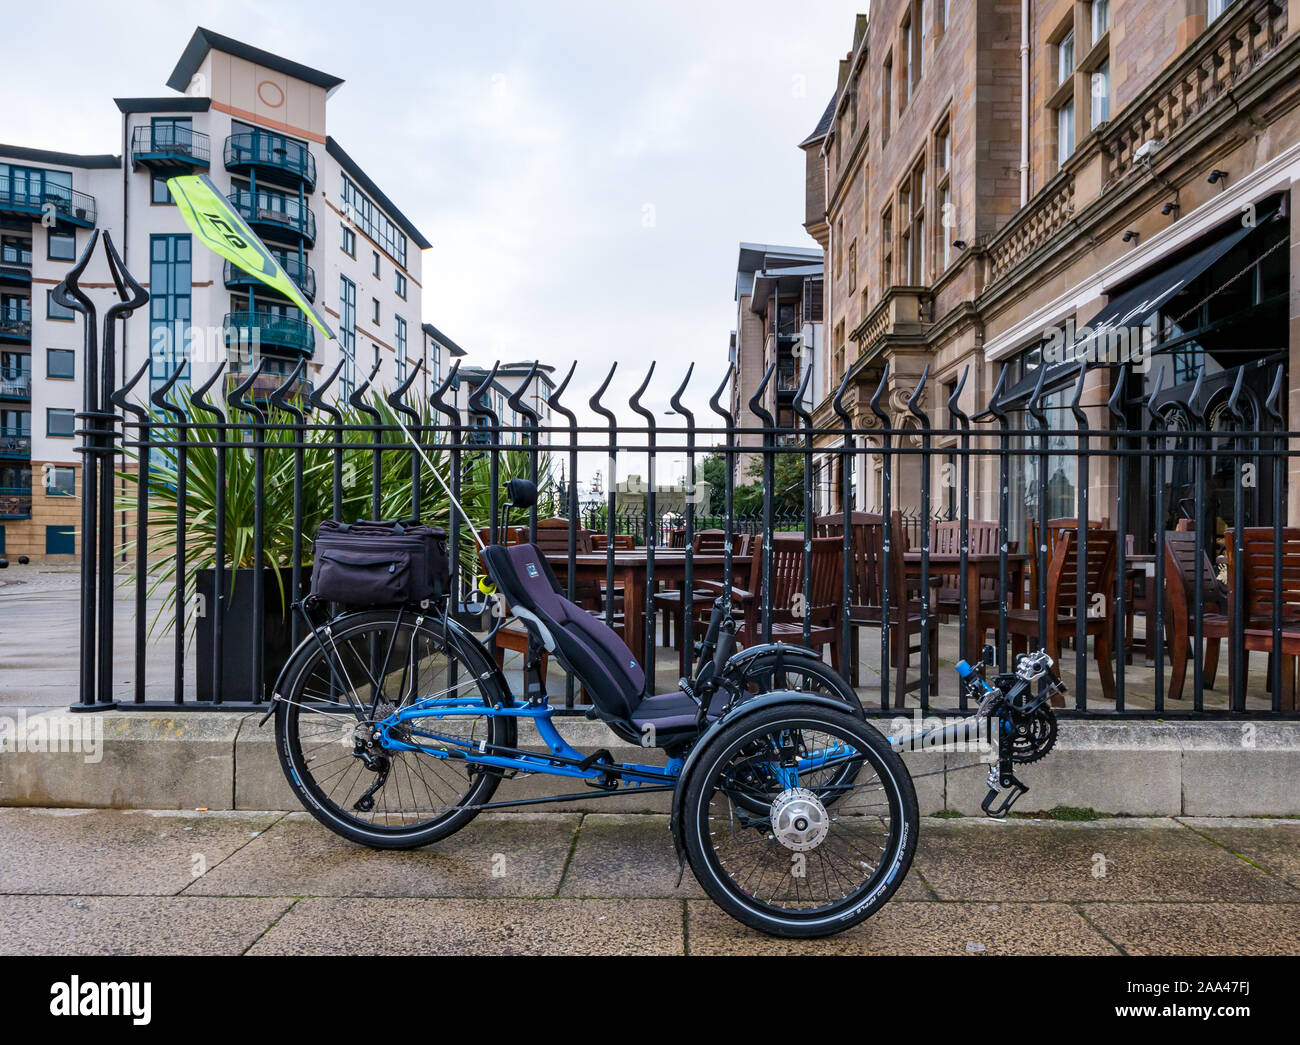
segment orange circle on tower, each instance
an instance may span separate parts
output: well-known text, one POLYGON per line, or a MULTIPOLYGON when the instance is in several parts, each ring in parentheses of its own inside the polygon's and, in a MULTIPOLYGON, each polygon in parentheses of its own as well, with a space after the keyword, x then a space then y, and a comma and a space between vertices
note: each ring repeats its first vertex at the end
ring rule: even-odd
POLYGON ((272 81, 261 81, 257 87, 257 93, 260 100, 270 108, 279 108, 284 104, 285 98, 283 90, 272 81))

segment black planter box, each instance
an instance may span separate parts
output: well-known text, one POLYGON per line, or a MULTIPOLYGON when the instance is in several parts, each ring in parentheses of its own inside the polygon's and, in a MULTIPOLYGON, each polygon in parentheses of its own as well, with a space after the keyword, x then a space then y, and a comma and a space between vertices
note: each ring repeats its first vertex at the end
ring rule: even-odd
MULTIPOLYGON (((253 699, 252 650, 254 612, 252 567, 233 570, 226 569, 223 581, 224 605, 222 623, 222 702, 247 702, 253 699)), ((263 568, 263 678, 256 691, 265 700, 293 648, 289 604, 293 601, 291 569, 282 567, 279 572, 284 594, 283 604, 275 568, 263 568)), ((196 689, 198 701, 213 702, 214 656, 213 627, 215 570, 203 568, 196 573, 196 589, 204 615, 197 618, 196 655, 197 682, 196 689)), ((308 584, 309 570, 303 570, 303 584, 308 584)))

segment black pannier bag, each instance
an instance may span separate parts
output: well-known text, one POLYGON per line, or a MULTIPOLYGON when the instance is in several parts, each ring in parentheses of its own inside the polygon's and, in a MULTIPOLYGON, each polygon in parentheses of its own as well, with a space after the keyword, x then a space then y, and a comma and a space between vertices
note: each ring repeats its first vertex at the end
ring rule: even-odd
POLYGON ((350 524, 327 520, 320 523, 314 545, 311 592, 317 599, 352 606, 389 606, 444 598, 448 592, 450 569, 444 529, 411 522, 383 521, 360 521, 350 524))

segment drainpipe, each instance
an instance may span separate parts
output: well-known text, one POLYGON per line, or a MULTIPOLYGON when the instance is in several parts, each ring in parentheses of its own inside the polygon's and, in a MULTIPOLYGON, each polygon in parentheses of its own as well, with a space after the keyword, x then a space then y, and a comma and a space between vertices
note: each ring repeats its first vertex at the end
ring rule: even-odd
POLYGON ((1021 0, 1021 40, 1019 53, 1021 78, 1021 151, 1020 174, 1020 206, 1024 207, 1028 200, 1029 191, 1029 121, 1030 105, 1029 101, 1030 79, 1029 67, 1030 45, 1029 41, 1030 7, 1030 0, 1021 0))

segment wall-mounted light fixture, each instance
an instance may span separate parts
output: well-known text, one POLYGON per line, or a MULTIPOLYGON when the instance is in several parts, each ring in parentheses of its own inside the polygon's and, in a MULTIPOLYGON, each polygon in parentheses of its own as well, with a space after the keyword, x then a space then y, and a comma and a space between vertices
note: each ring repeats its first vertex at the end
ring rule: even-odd
POLYGON ((1122 241, 1126 243, 1138 240, 1140 235, 1138 231, 1131 229, 1125 231, 1122 237, 1122 241))
POLYGON ((1161 214, 1167 216, 1171 214, 1176 213, 1180 210, 1180 204, 1175 201, 1168 201, 1161 209, 1161 214))
POLYGON ((1226 181, 1228 177, 1228 172, 1217 168, 1211 171, 1207 178, 1208 183, 1212 185, 1216 184, 1220 181, 1226 181))

